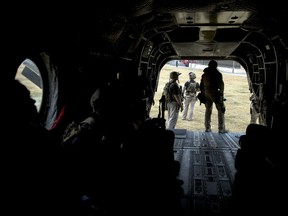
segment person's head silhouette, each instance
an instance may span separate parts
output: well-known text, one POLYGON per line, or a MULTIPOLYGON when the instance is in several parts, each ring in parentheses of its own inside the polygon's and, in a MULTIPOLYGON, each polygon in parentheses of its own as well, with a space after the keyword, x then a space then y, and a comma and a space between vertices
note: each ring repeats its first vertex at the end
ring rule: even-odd
POLYGON ((215 60, 210 60, 208 64, 209 67, 212 68, 217 68, 218 64, 215 60))
POLYGON ((17 80, 12 80, 9 84, 8 90, 6 95, 7 99, 7 116, 9 116, 11 120, 13 119, 17 120, 17 123, 24 122, 22 123, 38 122, 38 113, 37 108, 35 104, 35 100, 31 98, 30 93, 30 92, 26 87, 26 86, 19 81, 17 80))

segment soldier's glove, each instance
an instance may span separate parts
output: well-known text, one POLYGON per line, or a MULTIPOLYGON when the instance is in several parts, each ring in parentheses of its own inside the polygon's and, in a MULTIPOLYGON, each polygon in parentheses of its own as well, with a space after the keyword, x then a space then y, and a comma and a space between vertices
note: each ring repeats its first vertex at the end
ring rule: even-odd
POLYGON ((180 112, 184 111, 183 110, 183 104, 181 104, 180 107, 180 112))
POLYGON ((220 103, 223 103, 224 99, 223 95, 222 97, 221 95, 219 99, 220 103))

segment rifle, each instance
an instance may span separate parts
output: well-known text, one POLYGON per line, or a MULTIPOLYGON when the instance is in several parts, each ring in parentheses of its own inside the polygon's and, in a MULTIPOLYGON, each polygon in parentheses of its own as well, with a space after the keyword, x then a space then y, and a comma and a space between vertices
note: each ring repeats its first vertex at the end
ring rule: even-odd
POLYGON ((163 94, 161 98, 159 101, 159 109, 158 118, 160 118, 160 115, 164 120, 165 114, 164 116, 166 104, 165 96, 163 94))

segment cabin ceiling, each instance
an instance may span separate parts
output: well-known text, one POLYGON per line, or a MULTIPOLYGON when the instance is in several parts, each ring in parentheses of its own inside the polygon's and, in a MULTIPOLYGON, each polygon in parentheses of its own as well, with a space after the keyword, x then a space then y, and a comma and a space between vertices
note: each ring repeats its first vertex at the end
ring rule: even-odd
MULTIPOLYGON (((43 40, 51 41, 47 49, 64 49, 87 50, 96 54, 128 56, 133 55, 142 40, 147 40, 155 34, 162 34, 162 40, 156 43, 170 43, 176 55, 182 57, 220 56, 225 57, 231 54, 247 36, 250 31, 275 31, 286 35, 285 23, 287 10, 282 3, 273 4, 257 0, 198 0, 194 1, 180 0, 124 0, 119 2, 101 1, 98 7, 94 2, 78 2, 61 5, 51 3, 43 4, 37 4, 19 3, 19 7, 12 6, 12 10, 16 17, 13 21, 18 28, 18 32, 26 31, 21 38, 26 41, 21 43, 21 47, 27 41, 38 45, 43 40)), ((16 37, 13 33, 12 37, 16 37)))
MULTIPOLYGON (((248 1, 248 0, 193 1, 181 0, 176 1, 168 0, 154 0, 132 1, 128 0, 117 4, 112 8, 107 8, 97 15, 101 16, 100 26, 106 30, 101 37, 110 45, 111 50, 116 50, 125 55, 129 55, 129 53, 134 51, 133 47, 127 47, 130 41, 134 40, 138 41, 142 39, 146 40, 155 33, 163 32, 163 42, 170 42, 176 54, 181 57, 192 56, 196 57, 207 56, 229 56, 239 45, 245 38, 250 31, 261 31, 270 30, 271 26, 277 28, 282 19, 285 15, 283 9, 280 5, 271 5, 270 3, 257 0, 248 1), (102 16, 103 12, 106 15, 102 16)), ((96 42, 97 46, 96 51, 100 46, 96 42)), ((88 19, 93 20, 94 16, 88 19)), ((107 45, 104 50, 107 51, 107 45)))

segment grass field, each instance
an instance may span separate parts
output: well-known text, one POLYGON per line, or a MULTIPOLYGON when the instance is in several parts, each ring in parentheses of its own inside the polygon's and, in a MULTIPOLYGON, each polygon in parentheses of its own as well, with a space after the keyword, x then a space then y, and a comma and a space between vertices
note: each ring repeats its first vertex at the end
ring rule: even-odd
MULTIPOLYGON (((225 85, 224 96, 226 99, 225 104, 226 108, 225 119, 226 128, 231 132, 244 132, 250 120, 250 115, 249 110, 250 102, 249 100, 250 94, 248 86, 247 77, 242 74, 241 75, 230 72, 223 72, 223 78, 225 85)), ((184 86, 184 84, 189 78, 188 73, 191 71, 195 72, 196 76, 196 81, 200 83, 201 76, 203 72, 203 69, 197 69, 185 67, 177 67, 170 65, 166 64, 161 71, 159 83, 157 93, 156 91, 154 99, 156 104, 151 108, 150 117, 157 117, 159 109, 159 100, 161 96, 165 83, 169 80, 169 75, 172 70, 182 73, 179 77, 180 85, 184 86)), ((196 131, 204 131, 204 120, 205 106, 203 103, 201 106, 198 100, 195 105, 193 120, 191 121, 182 120, 182 114, 180 111, 176 128, 189 130, 196 131)), ((213 110, 211 119, 212 131, 217 132, 218 128, 217 110, 214 104, 213 110)), ((165 119, 167 116, 167 112, 165 112, 165 119)), ((221 69, 218 70, 222 73, 221 69)))

